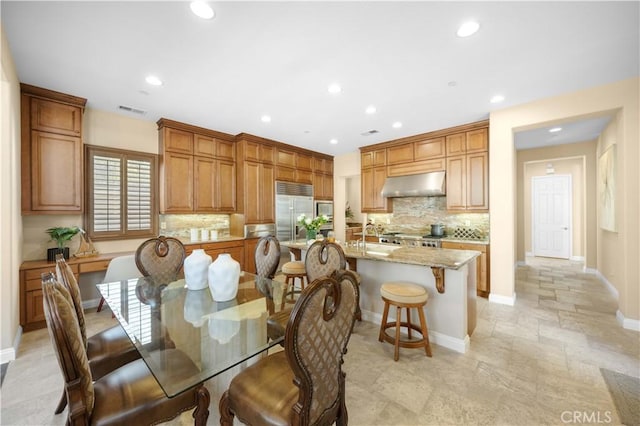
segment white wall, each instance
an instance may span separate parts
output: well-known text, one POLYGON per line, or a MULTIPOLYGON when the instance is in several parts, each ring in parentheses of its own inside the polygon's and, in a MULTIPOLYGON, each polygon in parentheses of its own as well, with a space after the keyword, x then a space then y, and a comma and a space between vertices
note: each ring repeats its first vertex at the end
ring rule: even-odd
MULTIPOLYGON (((515 217, 519 214, 516 207, 516 188, 514 132, 522 128, 538 126, 546 123, 568 121, 575 117, 603 115, 620 110, 620 125, 617 132, 618 186, 618 211, 619 227, 611 246, 620 263, 616 268, 614 284, 619 294, 619 321, 629 320, 632 327, 640 323, 640 283, 638 279, 640 275, 640 225, 637 220, 640 215, 640 158, 638 118, 640 114, 639 103, 639 77, 566 94, 492 112, 490 116, 490 172, 491 280, 492 286, 490 300, 508 303, 515 301, 514 282, 516 235, 515 217)), ((608 264, 598 265, 607 280, 608 264)), ((607 249, 599 240, 597 246, 598 254, 607 249)))
POLYGON ((360 152, 350 153, 334 157, 334 228, 336 235, 336 240, 345 241, 345 227, 346 225, 344 213, 344 208, 347 198, 347 180, 348 178, 360 175, 360 152))
POLYGON ((0 26, 1 75, 0 80, 0 134, 2 150, 0 157, 0 314, 0 364, 15 359, 15 345, 19 338, 19 267, 22 260, 22 248, 20 242, 22 238, 21 208, 20 197, 20 98, 19 81, 9 47, 3 30, 0 26))

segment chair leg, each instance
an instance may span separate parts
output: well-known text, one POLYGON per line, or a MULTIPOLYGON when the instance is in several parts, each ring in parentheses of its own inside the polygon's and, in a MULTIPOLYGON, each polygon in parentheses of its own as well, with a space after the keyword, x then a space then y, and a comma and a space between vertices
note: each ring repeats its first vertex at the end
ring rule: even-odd
POLYGON ((411 312, 410 308, 406 308, 407 324, 409 324, 408 329, 408 339, 411 340, 412 336, 412 331, 410 313, 411 312))
POLYGON ((194 422, 196 426, 206 426, 209 413, 208 409, 210 402, 210 395, 208 389, 204 385, 200 385, 196 393, 196 399, 197 403, 196 408, 193 413, 194 422))
POLYGON ((229 395, 227 389, 222 396, 219 403, 220 425, 223 426, 233 426, 234 414, 231 410, 229 404, 229 395))
POLYGON ((395 345, 394 360, 398 362, 399 356, 400 341, 401 319, 401 307, 398 306, 396 309, 396 324, 395 345))
POLYGON ((428 330, 424 313, 422 307, 419 307, 418 310, 419 317, 422 331, 423 337, 425 344, 425 350, 426 354, 428 357, 432 357, 432 355, 429 338, 428 330))
POLYGON ((379 342, 383 342, 383 333, 385 333, 385 329, 387 321, 389 308, 389 303, 385 302, 383 313, 383 317, 382 317, 380 330, 379 335, 379 342))
POLYGON ((66 392, 63 388, 63 392, 61 398, 55 411, 55 413, 56 415, 62 413, 62 412, 65 408, 67 404, 67 397, 66 392))
POLYGON ((99 304, 97 308, 97 311, 95 312, 100 312, 102 309, 103 305, 105 301, 104 297, 101 297, 99 304))

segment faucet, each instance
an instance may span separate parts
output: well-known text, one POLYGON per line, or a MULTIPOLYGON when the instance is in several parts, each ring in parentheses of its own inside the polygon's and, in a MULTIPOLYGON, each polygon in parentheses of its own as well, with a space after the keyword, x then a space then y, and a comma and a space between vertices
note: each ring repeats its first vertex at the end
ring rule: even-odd
POLYGON ((363 253, 366 253, 366 239, 367 231, 371 226, 374 231, 377 238, 378 237, 379 237, 378 229, 376 227, 373 223, 367 223, 363 229, 362 236, 362 243, 363 253))

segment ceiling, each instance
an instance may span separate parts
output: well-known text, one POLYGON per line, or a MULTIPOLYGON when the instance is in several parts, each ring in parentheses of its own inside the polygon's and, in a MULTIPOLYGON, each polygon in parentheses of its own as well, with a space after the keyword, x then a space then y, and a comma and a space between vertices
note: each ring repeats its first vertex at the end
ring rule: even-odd
MULTIPOLYGON (((2 23, 21 82, 88 98, 88 107, 151 121, 164 117, 232 134, 246 132, 333 155, 355 151, 358 147, 489 118, 490 111, 639 75, 639 2, 210 2, 217 15, 210 21, 193 16, 188 2, 64 2, 4 1, 0 3, 2 23), (458 25, 471 18, 480 22, 480 31, 466 39, 455 36, 458 25), (155 88, 144 81, 149 73, 158 76, 164 84, 155 88), (326 89, 331 82, 341 84, 342 92, 334 96, 326 89), (489 101, 495 95, 504 95, 505 101, 493 104, 489 101), (143 114, 121 111, 119 106, 142 110, 143 114), (365 114, 368 105, 376 106, 376 114, 365 114), (262 115, 270 115, 271 123, 261 122, 262 115), (391 127, 395 121, 403 122, 400 128, 391 127)), ((577 129, 573 133, 590 140, 600 124, 585 124, 585 137, 577 129)), ((549 131, 540 129, 534 143, 544 143, 549 131)))

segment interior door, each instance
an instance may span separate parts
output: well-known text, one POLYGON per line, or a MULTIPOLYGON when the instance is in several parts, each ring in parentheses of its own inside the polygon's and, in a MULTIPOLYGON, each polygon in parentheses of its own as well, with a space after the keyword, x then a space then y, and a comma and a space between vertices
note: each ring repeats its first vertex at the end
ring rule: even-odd
POLYGON ((533 252, 535 256, 569 259, 571 251, 571 175, 550 175, 548 176, 538 176, 532 178, 532 229, 533 252))

